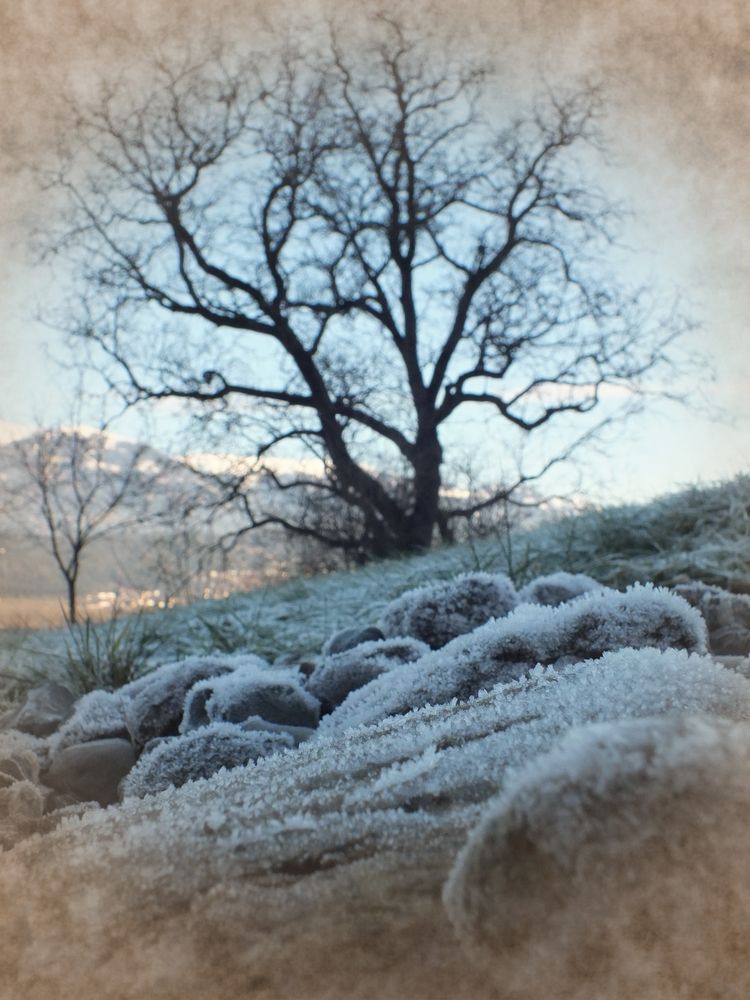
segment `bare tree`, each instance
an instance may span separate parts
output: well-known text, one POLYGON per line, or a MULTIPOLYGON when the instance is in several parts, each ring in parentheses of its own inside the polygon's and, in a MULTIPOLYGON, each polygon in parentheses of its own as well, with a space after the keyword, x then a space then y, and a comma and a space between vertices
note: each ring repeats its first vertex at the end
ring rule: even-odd
POLYGON ((15 449, 25 476, 25 481, 19 484, 18 497, 42 517, 51 553, 65 581, 68 620, 73 623, 79 619, 78 585, 84 555, 97 540, 142 523, 146 518, 158 475, 147 458, 147 446, 137 446, 118 456, 119 463, 113 463, 105 433, 58 428, 39 432, 15 443, 15 449))
POLYGON ((209 527, 192 517, 193 511, 188 509, 172 519, 168 528, 153 536, 148 562, 156 587, 160 590, 162 598, 168 607, 175 603, 191 603, 212 596, 223 596, 229 564, 229 553, 211 533, 209 527), (225 581, 217 593, 216 581, 225 581))
POLYGON ((450 539, 454 522, 508 499, 572 453, 568 419, 592 413, 610 386, 637 394, 670 362, 672 344, 684 324, 603 268, 619 211, 587 177, 584 166, 600 145, 598 93, 542 94, 527 114, 498 125, 492 73, 425 40, 412 24, 381 14, 368 15, 364 42, 331 27, 325 39, 243 59, 225 49, 193 62, 159 61, 145 91, 122 83, 105 89, 97 104, 77 111, 70 157, 49 180, 67 193, 69 209, 57 244, 78 266, 84 309, 76 312, 75 333, 106 356, 109 382, 130 406, 146 400, 182 400, 212 426, 243 432, 257 458, 251 478, 277 488, 249 491, 244 475, 227 484, 244 507, 250 527, 275 524, 365 558, 428 547, 437 535, 450 539), (487 493, 446 504, 442 489, 446 435, 459 413, 479 419, 489 413, 498 455, 512 431, 529 435, 553 424, 566 426, 566 443, 487 493))

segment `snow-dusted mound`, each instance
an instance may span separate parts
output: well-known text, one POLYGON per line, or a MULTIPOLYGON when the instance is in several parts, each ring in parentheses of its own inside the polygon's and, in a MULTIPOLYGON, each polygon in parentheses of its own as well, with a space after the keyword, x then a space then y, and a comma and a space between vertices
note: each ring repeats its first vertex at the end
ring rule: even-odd
POLYGON ((349 695, 339 708, 323 720, 322 729, 331 732, 408 712, 412 708, 449 701, 453 698, 464 699, 500 681, 509 681, 526 673, 536 664, 572 663, 600 656, 606 651, 627 647, 679 648, 700 652, 706 650, 706 627, 701 615, 681 598, 665 590, 646 586, 634 586, 624 593, 604 591, 584 595, 558 607, 522 605, 506 617, 489 622, 419 660, 381 676, 349 695))
POLYGON ((503 617, 514 608, 518 600, 515 588, 509 577, 501 573, 493 574, 477 572, 461 574, 451 580, 428 584, 405 592, 386 607, 379 624, 387 637, 408 636, 421 640, 434 649, 440 648, 456 637, 471 631, 491 619, 503 617))
POLYGON ((488 809, 460 855, 445 889, 446 905, 466 947, 484 965, 506 997, 553 997, 557 1000, 717 998, 750 996, 750 969, 746 952, 750 921, 750 725, 702 716, 631 720, 576 729, 551 753, 542 756, 510 779, 501 798, 488 809))
MULTIPOLYGON (((573 726, 594 722, 702 713, 750 722, 750 682, 704 657, 677 650, 627 649, 563 670, 536 668, 528 678, 498 686, 462 703, 450 702, 330 736, 321 735, 283 754, 112 809, 90 811, 44 837, 26 840, 4 856, 0 874, 0 967, 9 995, 26 1000, 153 997, 222 1000, 240 996, 272 998, 327 997, 496 997, 486 972, 463 956, 440 900, 440 890, 470 829, 477 824, 487 804, 513 780, 514 770, 553 748, 573 726)), ((688 991, 680 1000, 706 1000, 688 991)))
POLYGON ((582 594, 602 589, 602 585, 589 575, 580 573, 575 574, 563 571, 557 572, 538 577, 531 581, 518 592, 518 599, 520 603, 532 603, 555 606, 574 599, 582 594))

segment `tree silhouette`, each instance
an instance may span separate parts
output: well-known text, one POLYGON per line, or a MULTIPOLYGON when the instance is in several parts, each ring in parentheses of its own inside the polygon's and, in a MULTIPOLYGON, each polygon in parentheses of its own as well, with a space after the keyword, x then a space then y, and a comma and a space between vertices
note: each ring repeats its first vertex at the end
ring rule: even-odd
POLYGON ((20 483, 16 500, 39 512, 43 520, 52 556, 65 581, 68 621, 74 625, 79 619, 78 582, 86 551, 99 539, 145 522, 148 509, 154 505, 155 490, 161 470, 155 470, 148 458, 149 449, 143 444, 130 449, 124 462, 112 465, 107 435, 101 431, 55 428, 40 431, 15 443, 14 448, 26 478, 20 483))
POLYGON ((253 469, 281 492, 251 491, 242 475, 227 483, 231 497, 244 505, 249 527, 275 523, 363 558, 425 548, 439 535, 450 539, 455 522, 509 498, 571 453, 571 441, 482 495, 446 496, 444 435, 458 413, 491 420, 500 453, 511 428, 527 435, 596 409, 607 385, 638 393, 670 358, 670 346, 682 328, 678 318, 656 313, 646 295, 607 273, 603 265, 618 217, 617 208, 586 178, 585 163, 599 149, 599 98, 592 88, 568 94, 543 93, 528 113, 498 126, 492 76, 487 69, 430 42, 407 19, 369 15, 364 42, 332 27, 324 40, 289 42, 272 56, 210 50, 198 62, 159 61, 147 87, 110 86, 88 109, 77 108, 69 154, 51 181, 66 192, 68 211, 56 243, 79 270, 74 333, 104 352, 110 385, 131 405, 147 400, 184 400, 206 419, 243 429, 257 459, 253 469), (276 456, 306 455, 320 462, 316 472, 303 463, 282 472, 276 456))

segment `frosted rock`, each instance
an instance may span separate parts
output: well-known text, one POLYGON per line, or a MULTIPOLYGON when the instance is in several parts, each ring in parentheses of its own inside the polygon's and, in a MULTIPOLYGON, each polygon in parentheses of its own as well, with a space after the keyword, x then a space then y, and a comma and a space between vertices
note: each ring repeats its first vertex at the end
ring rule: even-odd
POLYGON ((681 648, 702 653, 706 648, 706 626, 700 614, 679 597, 663 589, 637 585, 624 592, 606 591, 588 594, 555 608, 525 604, 503 619, 490 622, 416 662, 377 678, 348 696, 320 725, 325 733, 370 723, 426 705, 466 699, 486 687, 524 675, 535 665, 570 664, 599 657, 606 651, 627 647, 681 648))
POLYGON ((556 606, 574 599, 588 592, 605 589, 602 584, 586 574, 576 574, 561 571, 538 577, 533 580, 520 590, 518 596, 519 603, 529 603, 556 606))
POLYGON ((322 650, 323 655, 337 654, 368 642, 384 639, 385 637, 381 629, 376 626, 367 626, 363 627, 355 626, 338 631, 326 641, 322 650))
POLYGON ((3 752, 0 748, 0 788, 5 788, 17 781, 29 781, 34 783, 39 781, 39 759, 36 754, 29 750, 19 749, 3 752))
POLYGON ((140 759, 122 784, 122 798, 141 797, 173 787, 178 788, 188 782, 209 777, 221 769, 233 769, 294 746, 294 739, 289 734, 258 731, 246 731, 229 723, 215 723, 179 737, 166 740, 140 759))
POLYGON ((318 724, 320 705, 318 700, 301 686, 298 671, 274 669, 249 663, 228 674, 199 682, 192 687, 185 700, 184 713, 180 728, 183 733, 212 722, 222 721, 240 723, 253 716, 284 726, 289 726, 314 728, 318 724))
POLYGON ((14 781, 6 786, 0 786, 0 847, 8 849, 25 836, 37 831, 42 822, 45 799, 45 792, 36 782, 24 779, 14 781))
POLYGON ((126 696, 119 691, 111 692, 100 690, 95 690, 83 696, 75 703, 72 715, 52 736, 50 742, 54 751, 61 750, 69 746, 105 738, 122 738, 128 735, 126 720, 126 696))
POLYGON ((746 997, 750 991, 750 971, 741 942, 750 938, 750 839, 747 834, 750 823, 750 726, 704 716, 633 720, 572 730, 560 745, 511 777, 499 799, 489 806, 458 857, 443 894, 447 909, 462 942, 508 995, 590 1000, 595 997, 637 997, 641 1000, 701 1000, 715 996, 746 997))
POLYGON ((135 753, 131 743, 126 739, 112 738, 98 740, 67 747, 54 754, 49 767, 43 774, 44 783, 63 796, 73 796, 80 801, 94 801, 106 806, 117 801, 119 783, 135 764, 135 753))
POLYGON ((181 661, 164 665, 147 675, 122 688, 121 692, 126 699, 125 704, 126 719, 132 740, 138 749, 157 736, 176 735, 182 719, 186 693, 199 681, 229 673, 241 666, 266 667, 267 663, 258 657, 249 654, 240 656, 215 655, 189 657, 181 661))
POLYGON ((510 579, 503 574, 467 573, 448 581, 431 584, 408 591, 390 603, 383 613, 380 624, 386 637, 409 636, 425 642, 433 649, 440 648, 457 636, 467 633, 493 618, 501 618, 514 608, 517 602, 516 591, 510 579))
POLYGON ((699 581, 693 582, 677 585, 672 589, 701 612, 706 621, 709 634, 709 646, 715 654, 747 656, 750 652, 750 596, 735 594, 721 588, 705 584, 699 581))
POLYGON ((47 736, 55 731, 71 713, 75 699, 73 693, 64 685, 54 682, 49 682, 30 689, 26 692, 23 702, 13 715, 11 725, 17 730, 41 737, 47 736))
POLYGON ((333 708, 341 703, 350 692, 365 685, 376 677, 405 663, 415 662, 431 651, 425 642, 407 637, 396 638, 365 642, 342 652, 324 657, 318 664, 306 683, 307 688, 321 701, 333 708))

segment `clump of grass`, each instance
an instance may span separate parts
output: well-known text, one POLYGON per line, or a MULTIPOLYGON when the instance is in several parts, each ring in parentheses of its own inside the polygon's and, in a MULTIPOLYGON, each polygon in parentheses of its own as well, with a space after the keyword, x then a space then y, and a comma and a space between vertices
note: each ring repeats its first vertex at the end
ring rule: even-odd
POLYGON ((247 629, 238 615, 230 611, 225 613, 216 621, 198 614, 197 618, 208 634, 211 649, 218 652, 227 654, 248 649, 248 642, 247 629))
POLYGON ((164 638, 160 630, 144 611, 123 618, 115 607, 112 617, 105 622, 95 623, 88 616, 80 622, 72 622, 66 617, 67 636, 61 665, 62 679, 75 693, 84 694, 95 689, 116 690, 147 672, 150 658, 164 645, 164 638))
POLYGON ((256 602, 251 617, 242 617, 230 608, 225 608, 220 617, 214 620, 204 615, 196 615, 198 620, 208 634, 211 651, 229 654, 237 652, 252 653, 270 661, 274 660, 279 653, 278 635, 272 625, 263 621, 263 615, 267 608, 267 592, 263 592, 256 602))
POLYGON ((497 554, 499 567, 513 576, 516 583, 524 583, 535 576, 561 569, 588 573, 603 583, 618 587, 645 580, 669 586, 687 579, 699 579, 739 593, 750 593, 750 476, 739 476, 729 482, 707 487, 692 487, 648 503, 589 510, 543 521, 531 529, 514 532, 507 538, 488 542, 489 549, 497 554))

